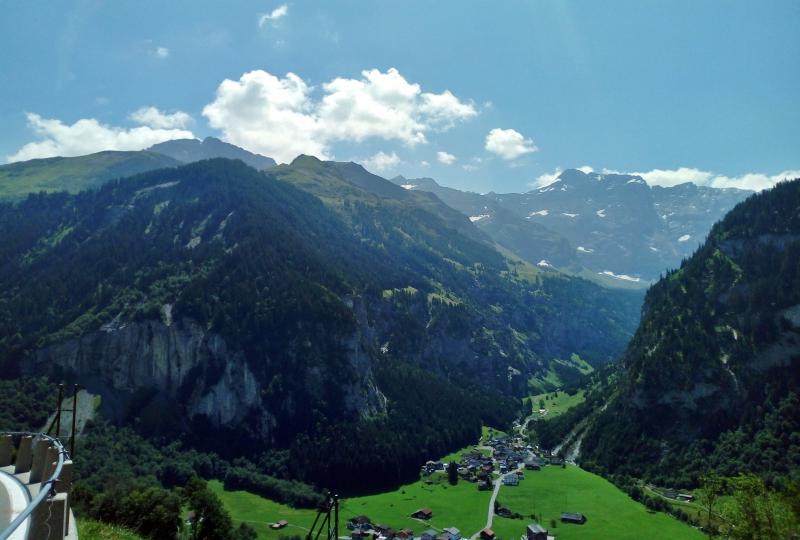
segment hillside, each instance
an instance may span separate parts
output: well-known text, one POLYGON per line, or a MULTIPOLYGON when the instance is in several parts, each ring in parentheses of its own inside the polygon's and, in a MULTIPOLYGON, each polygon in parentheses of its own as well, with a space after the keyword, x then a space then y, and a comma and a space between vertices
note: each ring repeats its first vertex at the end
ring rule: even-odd
POLYGON ((330 485, 391 483, 416 472, 421 460, 475 438, 484 420, 500 426, 513 418, 530 376, 549 368, 550 360, 578 354, 591 363, 605 363, 622 351, 638 318, 637 295, 606 290, 583 280, 521 271, 486 243, 460 233, 452 227, 472 227, 465 218, 426 193, 422 199, 382 197, 345 179, 337 166, 303 159, 272 174, 259 172, 237 161, 215 160, 146 173, 78 194, 33 195, 15 205, 0 205, 0 234, 8 240, 0 248, 0 360, 3 374, 42 373, 80 383, 102 397, 102 415, 155 436, 176 437, 230 457, 263 449, 293 476, 330 485), (177 412, 165 420, 164 407, 177 412), (402 444, 412 436, 417 445, 402 444))
POLYGON ((106 151, 84 156, 46 158, 8 164, 0 166, 0 200, 18 200, 30 193, 64 191, 75 193, 86 189, 95 188, 112 179, 128 176, 155 169, 179 165, 179 162, 167 156, 151 152, 106 151))
POLYGON ((794 180, 748 198, 711 229, 708 239, 678 270, 669 273, 647 293, 642 321, 625 355, 619 380, 605 391, 612 399, 587 429, 581 447, 583 464, 608 472, 641 475, 656 481, 690 485, 707 469, 727 475, 756 471, 772 481, 800 468, 800 294, 800 180, 794 180))

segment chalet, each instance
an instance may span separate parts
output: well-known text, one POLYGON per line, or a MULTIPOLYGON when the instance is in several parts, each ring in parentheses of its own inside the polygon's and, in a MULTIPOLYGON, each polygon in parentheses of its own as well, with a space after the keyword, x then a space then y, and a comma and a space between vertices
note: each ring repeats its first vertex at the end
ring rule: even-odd
POLYGON ((526 529, 526 540, 548 540, 548 531, 539 524, 529 524, 526 529))
POLYGON ((431 509, 426 507, 427 508, 422 508, 413 513, 411 517, 419 519, 431 519, 433 514, 431 509))
POLYGON ((540 466, 537 461, 533 460, 527 460, 525 463, 525 469, 527 470, 531 470, 535 471, 540 470, 540 466))
POLYGON ((586 517, 580 513, 565 512, 561 514, 561 521, 566 523, 583 524, 586 522, 586 517))
POLYGON ((443 533, 448 540, 461 540, 460 530, 454 527, 448 527, 443 529, 443 533))
POLYGON ((525 477, 524 473, 521 471, 516 471, 516 476, 517 476, 519 480, 523 480, 525 477))
POLYGON ((428 529, 421 534, 420 540, 436 540, 438 535, 437 531, 436 531, 432 529, 428 529))
POLYGON ((480 532, 480 536, 481 540, 494 540, 496 535, 495 534, 491 529, 487 527, 480 532))
POLYGON ((503 483, 504 485, 513 486, 517 486, 519 483, 519 477, 515 474, 508 474, 503 477, 503 483))
POLYGON ((413 532, 411 529, 405 528, 406 529, 402 529, 395 534, 395 538, 397 539, 404 540, 413 540, 413 532))
POLYGON ((277 530, 285 528, 288 524, 289 523, 285 520, 279 520, 270 526, 273 530, 277 530))

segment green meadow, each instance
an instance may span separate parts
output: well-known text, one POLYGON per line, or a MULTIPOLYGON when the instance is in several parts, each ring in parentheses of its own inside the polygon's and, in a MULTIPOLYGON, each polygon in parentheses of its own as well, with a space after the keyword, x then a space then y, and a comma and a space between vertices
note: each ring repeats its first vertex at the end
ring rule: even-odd
POLYGON ((492 528, 501 539, 519 539, 528 523, 537 522, 549 529, 550 534, 561 540, 576 540, 604 538, 613 538, 617 540, 683 540, 703 539, 704 535, 690 526, 663 513, 651 512, 601 477, 573 466, 565 468, 549 466, 537 472, 526 472, 526 478, 516 487, 504 486, 499 493, 498 501, 511 510, 524 516, 521 520, 496 517, 492 528), (560 523, 560 514, 565 511, 582 513, 588 518, 584 525, 560 523), (530 515, 537 515, 535 520, 530 515))
MULTIPOLYGON (((502 486, 497 501, 523 516, 523 520, 495 517, 493 527, 499 539, 518 540, 523 533, 526 525, 535 521, 547 527, 556 538, 567 540, 586 540, 606 537, 622 540, 652 539, 691 540, 704 538, 697 530, 663 513, 651 512, 601 477, 572 466, 565 468, 549 466, 538 472, 526 472, 526 478, 517 486, 502 486), (581 512, 588 517, 585 525, 562 524, 558 518, 563 511, 581 512), (551 527, 551 520, 555 520, 557 527, 551 527)), ((390 491, 365 496, 342 499, 340 503, 340 536, 349 535, 345 525, 348 519, 357 515, 367 515, 372 521, 396 528, 410 528, 418 535, 429 527, 438 530, 455 525, 466 539, 484 527, 491 491, 478 491, 475 484, 461 481, 455 486, 449 485, 445 474, 440 472, 390 491), (433 509, 433 518, 427 522, 411 518, 410 514, 423 506, 433 509)), ((292 508, 244 491, 225 491, 220 481, 210 481, 208 487, 218 495, 236 523, 246 522, 257 531, 259 540, 278 540, 280 536, 305 535, 317 513, 313 510, 292 508), (289 522, 287 529, 272 531, 269 524, 282 519, 289 522)), ((473 448, 469 447, 444 458, 454 459, 473 448)))
POLYGON ((525 399, 532 401, 534 409, 533 418, 551 419, 562 414, 571 408, 583 402, 585 398, 585 394, 583 388, 571 396, 563 391, 544 393, 538 394, 525 399), (541 401, 544 401, 544 407, 547 411, 546 415, 542 416, 538 412, 541 401))

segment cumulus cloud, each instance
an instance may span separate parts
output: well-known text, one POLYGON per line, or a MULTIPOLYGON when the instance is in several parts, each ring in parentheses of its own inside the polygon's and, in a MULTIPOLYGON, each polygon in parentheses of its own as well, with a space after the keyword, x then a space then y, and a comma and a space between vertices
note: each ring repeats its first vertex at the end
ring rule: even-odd
POLYGON ((164 59, 168 57, 170 53, 169 49, 166 47, 160 46, 155 49, 154 54, 159 58, 164 59))
POLYGON ((389 154, 379 151, 379 152, 363 161, 363 164, 367 169, 375 171, 383 171, 399 165, 401 161, 397 154, 394 151, 389 154))
POLYGON ((369 138, 399 141, 409 146, 427 143, 426 133, 432 130, 445 130, 478 114, 473 105, 458 99, 449 90, 439 94, 422 92, 420 85, 407 81, 396 69, 392 68, 384 72, 376 69, 363 71, 358 79, 338 77, 322 85, 322 98, 315 98, 312 87, 292 72, 281 78, 262 70, 251 71, 242 75, 238 81, 226 80, 220 84, 214 101, 205 107, 203 112, 212 127, 219 129, 230 142, 286 162, 303 152, 323 158, 328 157, 331 143, 338 141, 359 142, 369 138))
POLYGON ((270 24, 275 25, 279 19, 283 18, 284 16, 288 15, 288 4, 284 4, 274 9, 270 13, 264 14, 260 14, 258 20, 258 24, 259 28, 263 28, 265 25, 270 24))
POLYGON ((155 128, 145 125, 128 129, 105 125, 92 118, 79 120, 71 125, 56 119, 46 119, 35 113, 27 113, 28 124, 40 140, 26 144, 15 153, 6 158, 10 162, 57 156, 73 156, 87 154, 105 150, 139 150, 167 140, 195 137, 191 131, 180 129, 171 129, 155 128))
POLYGON ((177 111, 173 113, 165 113, 154 107, 142 107, 130 115, 130 119, 139 124, 159 129, 184 128, 192 122, 191 116, 183 111, 177 111))
POLYGON ((541 188, 551 184, 556 181, 561 174, 563 172, 561 168, 556 168, 553 172, 549 173, 544 173, 539 176, 532 182, 529 185, 535 188, 541 188))
POLYGON ((800 177, 800 170, 786 170, 774 175, 759 172, 753 173, 747 173, 740 176, 731 177, 693 168, 682 167, 677 169, 668 170, 660 169, 654 169, 650 171, 628 173, 640 176, 650 185, 656 185, 668 187, 687 182, 691 182, 697 185, 719 188, 735 188, 759 191, 766 189, 785 179, 792 179, 800 177))
POLYGON ((437 160, 441 163, 446 165, 450 165, 454 163, 457 159, 454 155, 444 151, 437 151, 437 160))
POLYGON ((520 133, 513 129, 505 129, 495 128, 490 131, 485 140, 485 149, 507 160, 512 160, 526 154, 536 152, 538 149, 531 139, 527 139, 520 133))

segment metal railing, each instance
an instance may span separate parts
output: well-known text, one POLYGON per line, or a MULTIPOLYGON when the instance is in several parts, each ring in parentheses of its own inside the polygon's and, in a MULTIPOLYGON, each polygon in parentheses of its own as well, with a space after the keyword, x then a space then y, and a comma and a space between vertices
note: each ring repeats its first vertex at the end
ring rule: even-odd
POLYGON ((15 531, 18 527, 28 519, 36 508, 48 497, 55 495, 55 484, 61 474, 65 458, 68 454, 58 439, 42 433, 28 432, 0 432, 0 434, 15 436, 31 436, 50 441, 58 451, 58 457, 54 471, 49 478, 41 481, 39 493, 30 501, 26 507, 0 534, 0 540, 7 540, 15 531))

